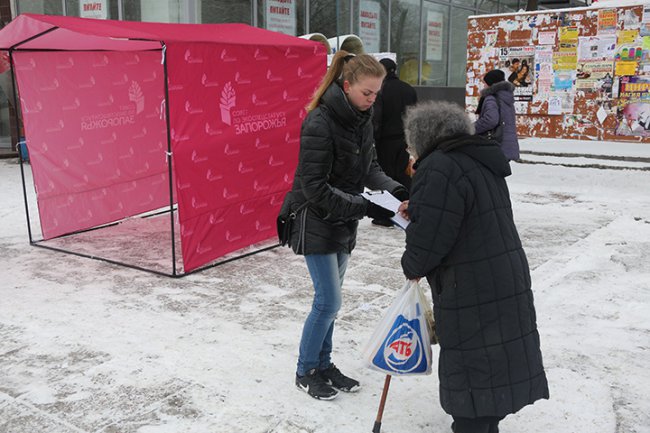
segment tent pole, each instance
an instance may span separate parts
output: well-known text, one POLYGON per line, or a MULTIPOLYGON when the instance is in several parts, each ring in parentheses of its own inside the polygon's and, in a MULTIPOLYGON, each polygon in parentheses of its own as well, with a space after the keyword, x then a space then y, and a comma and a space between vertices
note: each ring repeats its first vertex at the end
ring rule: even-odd
POLYGON ((168 166, 169 188, 171 237, 172 259, 172 275, 177 276, 176 265, 175 236, 174 211, 173 207, 174 203, 173 191, 172 164, 171 134, 170 123, 169 94, 168 83, 168 73, 166 57, 166 46, 163 40, 161 41, 162 49, 162 57, 164 73, 165 106, 166 131, 167 135, 167 156, 168 166))
MULTIPOLYGON (((20 143, 20 111, 18 103, 17 90, 17 79, 15 73, 13 54, 13 49, 9 49, 10 66, 13 83, 13 94, 14 106, 16 113, 15 125, 16 135, 19 141, 18 146, 19 159, 22 183, 22 187, 25 207, 25 211, 27 222, 28 235, 30 244, 34 244, 33 239, 30 220, 28 200, 26 190, 26 185, 22 149, 20 143)), ((24 149, 27 149, 26 144, 24 149)))

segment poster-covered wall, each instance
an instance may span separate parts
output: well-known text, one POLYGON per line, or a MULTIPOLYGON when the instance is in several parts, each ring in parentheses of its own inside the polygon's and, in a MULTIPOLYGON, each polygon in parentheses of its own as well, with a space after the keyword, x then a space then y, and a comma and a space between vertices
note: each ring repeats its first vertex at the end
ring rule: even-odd
POLYGON ((650 143, 650 4, 620 7, 582 8, 538 12, 469 17, 468 56, 466 98, 466 110, 473 113, 476 109, 481 91, 485 85, 481 79, 487 71, 496 68, 504 70, 507 79, 515 85, 515 107, 517 114, 518 133, 522 136, 529 136, 618 141, 641 141, 650 143))

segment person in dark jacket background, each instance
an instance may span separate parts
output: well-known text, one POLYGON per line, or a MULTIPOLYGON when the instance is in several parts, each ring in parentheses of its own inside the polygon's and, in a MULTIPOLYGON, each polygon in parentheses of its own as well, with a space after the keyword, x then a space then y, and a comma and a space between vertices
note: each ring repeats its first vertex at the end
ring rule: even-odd
POLYGON ((406 211, 411 221, 406 231, 406 247, 401 261, 404 274, 409 279, 426 278, 432 290, 436 331, 439 343, 439 390, 441 407, 454 418, 452 429, 455 433, 497 433, 499 421, 538 400, 550 397, 543 365, 528 263, 514 221, 506 178, 511 173, 509 164, 495 142, 472 134, 472 123, 461 107, 447 102, 431 102, 413 107, 407 112, 405 124, 409 152, 417 158, 410 199, 406 211))
POLYGON ((480 135, 497 127, 500 122, 503 122, 503 137, 500 146, 504 154, 509 161, 520 159, 519 148, 516 126, 516 117, 514 105, 514 97, 513 93, 515 86, 508 81, 504 81, 505 77, 503 71, 496 69, 488 72, 484 77, 484 81, 488 86, 481 91, 481 95, 476 112, 479 116, 474 125, 476 134, 480 135))
MULTIPOLYGON (((382 88, 376 100, 373 111, 374 136, 378 162, 384 172, 389 176, 409 189, 411 184, 411 179, 407 171, 409 164, 409 158, 404 137, 403 116, 407 107, 417 103, 417 96, 413 87, 407 83, 400 80, 396 74, 397 64, 387 57, 379 61, 386 70, 386 76, 383 81, 382 88)), ((390 220, 373 219, 373 224, 388 226, 392 225, 390 220)))
POLYGON ((279 215, 296 214, 288 243, 296 254, 304 255, 314 286, 314 302, 303 328, 295 381, 297 386, 316 399, 332 400, 340 391, 353 392, 360 388, 359 382, 342 374, 331 361, 332 337, 336 315, 341 305, 341 288, 349 256, 355 246, 358 220, 365 216, 382 219, 393 217, 394 213, 370 202, 359 195, 365 188, 387 190, 402 201, 408 199, 408 191, 400 184, 384 174, 377 162, 373 143, 372 106, 381 87, 385 72, 379 62, 370 55, 351 55, 341 50, 336 53, 329 69, 307 108, 309 112, 302 125, 299 158, 292 189, 286 196, 279 215))

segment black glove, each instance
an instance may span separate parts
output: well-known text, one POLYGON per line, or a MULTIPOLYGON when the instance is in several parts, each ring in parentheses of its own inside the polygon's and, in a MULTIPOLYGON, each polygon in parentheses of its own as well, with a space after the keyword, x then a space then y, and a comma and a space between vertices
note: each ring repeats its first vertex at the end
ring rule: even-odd
POLYGON ((373 203, 367 200, 367 207, 365 215, 373 219, 384 220, 392 218, 396 214, 391 211, 373 203))
POLYGON ((409 200, 409 192, 405 187, 400 185, 392 192, 392 195, 400 201, 402 202, 408 200, 409 200))

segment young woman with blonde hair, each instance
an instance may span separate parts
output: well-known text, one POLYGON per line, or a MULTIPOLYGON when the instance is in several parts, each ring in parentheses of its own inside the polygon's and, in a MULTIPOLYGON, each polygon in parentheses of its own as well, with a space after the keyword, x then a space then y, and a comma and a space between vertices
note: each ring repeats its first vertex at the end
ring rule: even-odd
POLYGON ((373 139, 372 106, 381 87, 385 72, 383 66, 370 55, 352 55, 340 50, 334 57, 328 71, 307 108, 309 113, 302 125, 299 160, 292 189, 285 198, 280 215, 292 214, 294 223, 289 238, 289 244, 295 253, 304 256, 314 287, 314 300, 302 332, 295 382, 297 387, 317 399, 330 400, 336 397, 339 391, 354 392, 360 388, 359 382, 342 374, 331 360, 333 330, 336 316, 341 306, 341 287, 350 254, 355 246, 358 221, 365 216, 383 219, 393 217, 393 213, 368 201, 359 195, 365 188, 389 190, 400 200, 408 199, 408 193, 404 187, 384 174, 377 162, 373 139))

